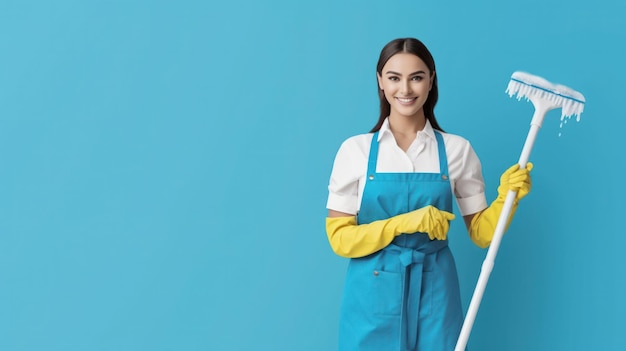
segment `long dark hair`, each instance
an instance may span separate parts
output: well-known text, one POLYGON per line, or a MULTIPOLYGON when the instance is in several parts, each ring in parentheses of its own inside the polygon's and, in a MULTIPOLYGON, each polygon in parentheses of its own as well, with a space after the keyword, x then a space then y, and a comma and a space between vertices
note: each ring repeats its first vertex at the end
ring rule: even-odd
MULTIPOLYGON (((427 99, 424 104, 423 108, 425 116, 430 122, 433 128, 443 132, 436 119, 434 113, 434 108, 438 99, 438 90, 437 79, 434 60, 430 52, 422 42, 414 38, 399 38, 392 41, 385 45, 380 54, 376 69, 377 75, 382 76, 382 70, 387 61, 396 54, 401 53, 409 53, 417 56, 425 63, 434 77, 431 90, 427 99)), ((380 103, 380 113, 378 122, 370 132, 375 132, 380 129, 385 119, 389 116, 391 107, 389 103, 385 97, 384 92, 377 84, 380 103)))

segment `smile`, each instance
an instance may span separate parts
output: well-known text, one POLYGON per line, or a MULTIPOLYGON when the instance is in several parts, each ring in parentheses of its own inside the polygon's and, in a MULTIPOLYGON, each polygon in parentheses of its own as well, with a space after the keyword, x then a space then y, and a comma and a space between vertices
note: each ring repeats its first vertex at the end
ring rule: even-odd
POLYGON ((409 105, 413 103, 417 99, 416 97, 412 98, 402 98, 396 97, 396 99, 401 103, 399 104, 405 105, 409 105))

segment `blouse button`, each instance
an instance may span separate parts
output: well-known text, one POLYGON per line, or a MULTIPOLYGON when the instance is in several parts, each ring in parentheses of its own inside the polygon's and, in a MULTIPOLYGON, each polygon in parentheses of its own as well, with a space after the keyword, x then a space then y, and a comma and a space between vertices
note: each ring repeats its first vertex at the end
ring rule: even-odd
POLYGON ((442 175, 442 179, 445 180, 449 179, 448 178, 448 176, 446 175, 442 175))
POLYGON ((374 176, 373 175, 369 175, 369 180, 373 180, 374 178, 374 176))
POLYGON ((373 271, 374 276, 378 276, 379 274, 379 272, 375 270, 376 271, 373 271))

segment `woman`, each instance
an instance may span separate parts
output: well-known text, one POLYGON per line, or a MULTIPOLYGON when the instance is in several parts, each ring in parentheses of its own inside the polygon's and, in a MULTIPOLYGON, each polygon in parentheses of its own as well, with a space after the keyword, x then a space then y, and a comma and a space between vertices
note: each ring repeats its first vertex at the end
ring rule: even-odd
POLYGON ((487 206, 480 162, 469 142, 460 136, 444 133, 435 118, 434 111, 438 96, 436 71, 433 58, 423 43, 413 38, 402 38, 391 41, 382 49, 377 66, 377 77, 380 102, 380 118, 370 133, 351 137, 342 144, 336 156, 329 184, 327 235, 332 248, 338 255, 350 258, 340 316, 339 349, 347 351, 436 350, 454 350, 463 320, 457 273, 453 257, 448 246, 447 235, 450 220, 454 219, 452 201, 454 195, 472 241, 482 248, 489 245, 508 190, 518 191, 515 204, 531 190, 530 173, 532 165, 520 170, 516 163, 501 176, 497 199, 487 206))

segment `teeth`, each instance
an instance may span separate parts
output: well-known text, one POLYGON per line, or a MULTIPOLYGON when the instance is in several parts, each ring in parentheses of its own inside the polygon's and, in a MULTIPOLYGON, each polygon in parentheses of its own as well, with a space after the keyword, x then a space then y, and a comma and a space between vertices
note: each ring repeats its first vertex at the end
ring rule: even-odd
POLYGON ((413 101, 413 98, 396 98, 401 102, 407 103, 413 101))

